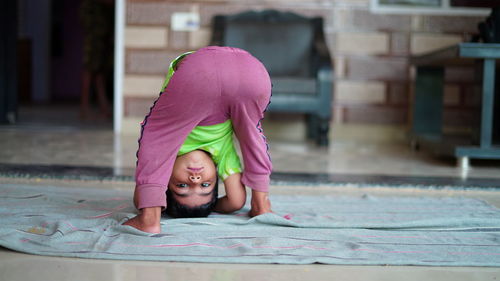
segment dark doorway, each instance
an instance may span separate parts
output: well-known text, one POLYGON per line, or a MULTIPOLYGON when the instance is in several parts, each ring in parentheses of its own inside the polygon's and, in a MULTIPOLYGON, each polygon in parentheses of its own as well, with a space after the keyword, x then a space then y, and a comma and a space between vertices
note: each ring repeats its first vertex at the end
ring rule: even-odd
MULTIPOLYGON (((115 7, 112 1, 98 0, 53 0, 49 1, 29 0, 18 0, 16 9, 17 21, 17 87, 15 99, 17 103, 15 126, 59 126, 101 128, 112 129, 113 64, 111 63, 103 76, 105 80, 105 93, 107 102, 109 106, 109 112, 103 115, 98 106, 97 89, 94 82, 89 88, 89 110, 86 115, 82 116, 81 104, 82 90, 85 67, 84 63, 86 31, 84 27, 84 19, 94 15, 85 13, 83 7, 85 3, 104 3, 110 12, 104 19, 112 28, 114 24, 113 12, 115 7)), ((113 35, 108 36, 110 43, 107 56, 113 58, 113 35)))
POLYGON ((13 1, 0 1, 0 34, 3 34, 0 37, 0 123, 4 123, 11 124, 16 122, 17 118, 17 114, 16 110, 17 106, 17 64, 16 60, 17 54, 17 4, 13 1))

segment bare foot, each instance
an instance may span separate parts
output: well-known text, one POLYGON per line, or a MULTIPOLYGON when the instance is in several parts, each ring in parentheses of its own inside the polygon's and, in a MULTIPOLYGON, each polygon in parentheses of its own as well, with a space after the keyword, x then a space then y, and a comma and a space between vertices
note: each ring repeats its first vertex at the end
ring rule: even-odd
POLYGON ((161 207, 153 207, 149 208, 144 208, 140 214, 122 224, 125 225, 131 226, 144 232, 153 233, 160 233, 161 231, 160 221, 161 213, 161 207))
POLYGON ((253 217, 267 213, 272 213, 271 207, 271 203, 267 192, 261 192, 252 190, 251 209, 249 213, 249 217, 253 217))

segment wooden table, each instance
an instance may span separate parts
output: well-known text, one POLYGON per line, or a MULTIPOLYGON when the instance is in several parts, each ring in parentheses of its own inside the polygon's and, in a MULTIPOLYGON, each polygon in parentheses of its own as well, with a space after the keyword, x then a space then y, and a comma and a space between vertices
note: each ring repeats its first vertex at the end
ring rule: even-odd
POLYGON ((414 95, 412 127, 412 143, 417 144, 422 143, 440 153, 450 153, 457 158, 460 166, 466 170, 469 166, 469 158, 488 159, 500 159, 500 146, 493 144, 493 122, 495 86, 495 72, 496 60, 500 58, 500 44, 472 43, 461 43, 455 46, 412 58, 409 62, 416 67, 416 80, 414 86, 414 95), (479 145, 465 145, 452 141, 447 140, 443 135, 442 130, 443 96, 444 80, 444 70, 445 66, 473 65, 477 59, 483 60, 482 94, 481 121, 479 145))

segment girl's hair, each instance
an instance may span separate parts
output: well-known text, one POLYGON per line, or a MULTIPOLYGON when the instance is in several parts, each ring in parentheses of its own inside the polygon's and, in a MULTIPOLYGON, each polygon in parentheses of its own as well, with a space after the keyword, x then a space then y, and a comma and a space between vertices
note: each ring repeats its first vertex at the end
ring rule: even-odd
POLYGON ((166 192, 167 202, 167 206, 164 212, 171 217, 176 218, 206 217, 210 214, 215 207, 218 197, 218 184, 219 180, 217 176, 214 188, 212 192, 212 197, 210 202, 204 204, 196 207, 191 207, 181 204, 177 201, 175 199, 168 188, 166 192))

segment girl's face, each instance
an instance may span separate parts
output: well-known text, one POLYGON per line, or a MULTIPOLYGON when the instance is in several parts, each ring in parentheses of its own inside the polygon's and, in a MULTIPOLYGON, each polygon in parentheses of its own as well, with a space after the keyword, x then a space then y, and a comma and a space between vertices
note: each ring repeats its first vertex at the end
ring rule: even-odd
POLYGON ((169 183, 169 188, 176 201, 184 205, 191 207, 195 207, 207 203, 211 200, 216 182, 217 173, 215 165, 213 161, 207 153, 199 150, 195 150, 178 157, 177 158, 174 164, 173 171, 169 183))

